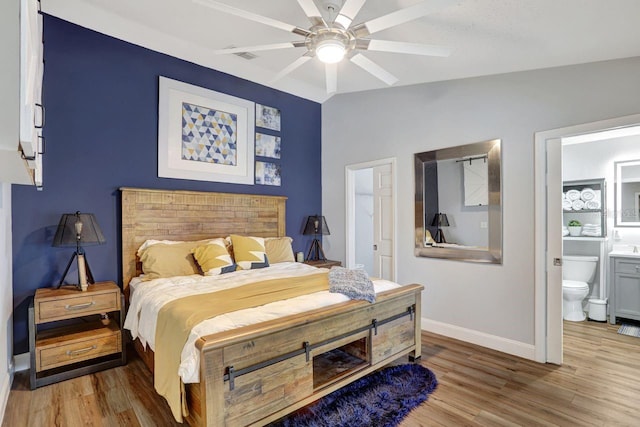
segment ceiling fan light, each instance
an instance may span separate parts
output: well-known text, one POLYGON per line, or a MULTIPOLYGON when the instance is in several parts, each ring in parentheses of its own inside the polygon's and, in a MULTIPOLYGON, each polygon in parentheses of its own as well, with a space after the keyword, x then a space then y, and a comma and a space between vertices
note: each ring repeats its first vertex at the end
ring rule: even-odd
POLYGON ((330 39, 328 40, 324 40, 318 43, 316 47, 316 55, 321 62, 328 64, 332 64, 340 62, 343 59, 346 52, 346 46, 340 40, 330 39))

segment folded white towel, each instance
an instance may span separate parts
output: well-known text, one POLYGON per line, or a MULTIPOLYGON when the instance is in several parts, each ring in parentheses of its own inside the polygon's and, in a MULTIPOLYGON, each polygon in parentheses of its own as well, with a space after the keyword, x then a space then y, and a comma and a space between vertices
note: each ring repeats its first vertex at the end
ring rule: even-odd
POLYGON ((594 237, 601 237, 602 235, 602 230, 600 225, 598 224, 584 224, 582 229, 581 231, 581 235, 585 236, 594 237))
POLYGON ((572 204, 570 200, 566 199, 565 198, 562 202, 562 206, 563 210, 572 210, 572 204))
POLYGON ((595 193, 593 189, 589 188, 584 188, 581 192, 580 197, 583 201, 587 201, 592 200, 595 198, 595 193))
POLYGON ((576 190, 570 190, 566 192, 566 197, 571 201, 572 201, 580 199, 580 191, 576 190))
POLYGON ((599 200, 589 200, 585 202, 585 208, 588 209, 600 209, 601 205, 599 200))
POLYGON ((563 227, 562 234, 563 238, 564 236, 568 236, 569 234, 569 230, 564 228, 563 227))
POLYGON ((575 210, 580 210, 584 208, 585 206, 585 202, 579 199, 576 199, 572 201, 572 209, 575 210))
POLYGON ((566 199, 566 195, 563 191, 562 196, 562 200, 565 200, 566 199))

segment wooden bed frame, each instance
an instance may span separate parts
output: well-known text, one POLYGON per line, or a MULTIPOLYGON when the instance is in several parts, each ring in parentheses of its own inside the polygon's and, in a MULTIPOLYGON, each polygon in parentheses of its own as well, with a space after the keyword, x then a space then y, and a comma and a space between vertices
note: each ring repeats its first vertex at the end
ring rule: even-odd
MULTIPOLYGON (((420 358, 421 285, 408 285, 378 294, 375 304, 355 300, 203 337, 196 342, 201 358, 200 383, 186 385, 189 410, 188 423, 197 426, 226 426, 265 425, 332 392, 404 355, 413 360, 420 358)), ((136 255, 137 248, 147 239, 191 240, 240 234, 267 237, 285 236, 285 209, 286 197, 122 188, 122 231, 123 287, 127 297, 129 280, 141 272, 136 255)), ((153 352, 146 350, 136 341, 135 348, 153 373, 153 352)))

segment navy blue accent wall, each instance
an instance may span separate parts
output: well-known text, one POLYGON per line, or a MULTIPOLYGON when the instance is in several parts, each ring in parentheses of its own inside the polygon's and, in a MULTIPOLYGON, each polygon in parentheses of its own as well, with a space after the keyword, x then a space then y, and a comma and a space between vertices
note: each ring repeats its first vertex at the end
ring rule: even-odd
POLYGON ((68 248, 52 248, 51 243, 61 214, 78 211, 95 213, 107 240, 106 245, 85 247, 95 280, 113 280, 119 283, 121 271, 119 186, 179 189, 287 196, 287 231, 294 239, 294 251, 304 251, 311 241, 301 233, 305 216, 321 212, 321 104, 310 101, 115 39, 46 15, 44 21, 45 50, 44 103, 46 107, 44 174, 44 189, 41 193, 30 187, 14 185, 12 189, 14 329, 14 353, 28 352, 27 311, 28 299, 37 288, 50 286, 58 281, 73 250, 68 248), (163 76, 281 109, 281 131, 282 143, 282 187, 244 185, 157 178, 157 136, 158 76, 163 76))

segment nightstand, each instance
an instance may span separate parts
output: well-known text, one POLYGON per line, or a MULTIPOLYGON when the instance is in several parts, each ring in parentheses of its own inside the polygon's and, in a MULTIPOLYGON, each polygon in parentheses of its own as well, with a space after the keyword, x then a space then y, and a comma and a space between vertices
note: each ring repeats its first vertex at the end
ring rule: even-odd
POLYGON ((122 329, 124 321, 124 298, 118 286, 113 282, 100 282, 89 286, 87 291, 83 292, 74 287, 48 288, 37 289, 29 308, 29 336, 31 367, 30 372, 30 384, 32 389, 101 370, 122 365, 126 363, 122 329))
POLYGON ((304 263, 315 267, 322 268, 329 268, 329 269, 334 266, 340 266, 342 265, 340 261, 326 260, 306 260, 308 261, 304 261, 304 263))

